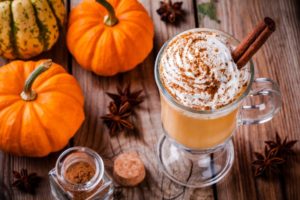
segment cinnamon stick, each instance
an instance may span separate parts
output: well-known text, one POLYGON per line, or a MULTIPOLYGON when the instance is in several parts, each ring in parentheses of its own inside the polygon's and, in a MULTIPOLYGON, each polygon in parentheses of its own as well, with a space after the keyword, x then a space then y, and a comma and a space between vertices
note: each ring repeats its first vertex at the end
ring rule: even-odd
POLYGON ((276 28, 275 23, 271 18, 267 17, 259 23, 254 29, 236 48, 232 53, 233 60, 235 61, 239 69, 243 67, 266 41, 269 37, 275 30, 276 28))

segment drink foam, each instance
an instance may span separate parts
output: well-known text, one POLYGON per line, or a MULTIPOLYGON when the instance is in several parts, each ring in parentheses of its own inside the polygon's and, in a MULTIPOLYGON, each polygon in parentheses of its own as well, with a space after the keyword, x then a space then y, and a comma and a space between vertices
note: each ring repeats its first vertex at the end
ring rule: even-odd
POLYGON ((221 108, 235 100, 243 91, 248 81, 250 74, 245 67, 239 70, 233 60, 231 54, 232 48, 228 43, 226 38, 218 33, 209 31, 188 31, 174 37, 166 46, 162 55, 159 68, 160 74, 160 78, 164 86, 171 95, 175 98, 177 102, 185 106, 198 110, 211 110, 221 108))

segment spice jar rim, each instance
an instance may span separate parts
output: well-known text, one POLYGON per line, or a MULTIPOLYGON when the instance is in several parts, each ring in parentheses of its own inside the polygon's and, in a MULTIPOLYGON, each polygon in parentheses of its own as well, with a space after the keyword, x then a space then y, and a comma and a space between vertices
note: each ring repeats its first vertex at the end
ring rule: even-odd
POLYGON ((98 185, 102 179, 104 174, 104 164, 102 159, 99 155, 98 153, 91 149, 86 147, 73 147, 66 150, 58 157, 55 168, 59 182, 65 187, 73 191, 86 191, 92 189, 98 185), (61 171, 62 171, 62 168, 64 161, 65 158, 74 153, 79 153, 84 153, 91 157, 95 160, 95 173, 93 177, 87 182, 78 184, 74 183, 71 182, 66 179, 65 178, 61 171))

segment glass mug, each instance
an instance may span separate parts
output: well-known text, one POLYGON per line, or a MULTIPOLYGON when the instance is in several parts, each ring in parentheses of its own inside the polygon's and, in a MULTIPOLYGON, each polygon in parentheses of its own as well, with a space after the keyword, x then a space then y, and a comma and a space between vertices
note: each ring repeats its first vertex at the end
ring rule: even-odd
MULTIPOLYGON (((209 110, 199 111, 179 104, 168 92, 160 80, 159 68, 162 55, 168 43, 168 40, 163 46, 159 52, 155 64, 155 80, 160 92, 161 104, 161 116, 163 129, 165 133, 158 143, 158 152, 159 162, 165 174, 171 179, 181 185, 194 188, 212 185, 222 179, 229 171, 233 163, 234 157, 234 150, 231 138, 236 130, 237 126, 247 124, 258 124, 266 122, 272 119, 274 115, 278 112, 281 106, 281 95, 276 83, 267 78, 258 78, 254 79, 254 66, 251 59, 245 67, 249 71, 250 75, 248 81, 248 85, 239 97, 228 105, 216 110, 209 110), (245 105, 246 98, 252 103, 245 105)), ((225 37, 231 46, 237 46, 240 42, 228 34, 221 31, 204 28, 196 28, 185 32, 200 31, 213 32, 225 37)))

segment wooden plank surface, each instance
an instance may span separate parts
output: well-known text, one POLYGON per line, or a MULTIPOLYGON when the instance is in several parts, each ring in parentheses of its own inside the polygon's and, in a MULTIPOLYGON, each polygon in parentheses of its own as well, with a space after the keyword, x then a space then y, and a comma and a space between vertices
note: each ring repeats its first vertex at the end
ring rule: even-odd
MULTIPOLYGON (((156 11, 159 6, 159 0, 141 0, 154 22, 155 30, 154 49, 147 59, 133 71, 110 78, 99 77, 82 69, 67 53, 63 36, 53 50, 40 56, 35 59, 50 57, 68 69, 78 80, 84 92, 85 98, 85 104, 86 120, 76 135, 71 144, 90 147, 104 157, 107 168, 111 173, 112 159, 121 152, 129 150, 136 150, 145 162, 147 169, 147 180, 137 188, 121 188, 125 199, 135 200, 146 199, 265 199, 300 199, 300 179, 299 160, 300 142, 294 148, 299 152, 292 162, 289 168, 285 170, 285 176, 274 177, 272 182, 254 178, 250 164, 253 159, 253 151, 262 151, 264 145, 263 141, 270 138, 274 138, 274 134, 277 130, 281 136, 287 136, 291 139, 300 139, 299 131, 300 107, 298 102, 300 95, 300 4, 293 0, 281 1, 255 0, 251 1, 243 0, 232 0, 220 1, 216 2, 218 18, 222 20, 220 24, 206 17, 197 19, 196 4, 208 1, 205 0, 184 0, 183 7, 187 11, 186 20, 177 27, 168 25, 160 21, 156 11), (235 153, 236 157, 230 175, 216 185, 203 189, 190 189, 179 186, 167 179, 159 169, 156 158, 156 143, 162 134, 160 116, 160 108, 158 92, 153 77, 153 68, 156 55, 162 44, 176 33, 196 26, 220 29, 233 35, 241 40, 263 16, 269 16, 275 19, 278 27, 276 32, 262 49, 255 55, 254 60, 256 72, 256 77, 270 77, 279 83, 283 98, 283 110, 271 121, 264 125, 240 127, 234 137, 235 153), (131 80, 134 89, 143 89, 146 100, 138 111, 137 123, 138 129, 142 134, 142 139, 121 136, 110 138, 106 129, 99 117, 106 113, 109 100, 104 92, 109 91, 113 92, 117 83, 125 83, 131 80)), ((19 158, 0 152, 0 189, 4 190, 4 184, 13 199, 51 199, 47 173, 53 167, 58 154, 53 154, 45 158, 37 159, 19 158), (26 168, 30 171, 34 171, 44 177, 36 196, 25 195, 10 187, 12 181, 11 176, 12 170, 26 168)), ((80 0, 70 0, 67 6, 74 7, 80 0)), ((0 65, 7 62, 0 60, 0 65)))
MULTIPOLYGON (((228 1, 218 1, 217 5, 218 17, 221 21, 220 25, 206 18, 200 22, 200 27, 206 27, 219 29, 234 35, 237 39, 241 39, 254 27, 257 22, 265 16, 269 16, 274 19, 277 25, 277 30, 259 52, 253 57, 256 73, 256 77, 269 77, 279 84, 283 100, 283 107, 281 111, 272 121, 262 125, 243 126, 238 129, 234 137, 235 157, 233 168, 228 176, 221 182, 217 184, 214 192, 218 199, 300 199, 300 194, 298 189, 300 184, 299 155, 294 159, 289 169, 285 171, 286 176, 281 175, 270 182, 260 179, 254 179, 253 171, 250 164, 253 159, 253 152, 258 151, 262 152, 264 147, 264 141, 275 137, 275 131, 278 131, 281 136, 299 140, 300 137, 299 132, 300 107, 296 100, 300 98, 299 94, 300 88, 299 82, 300 70, 300 46, 300 31, 299 2, 293 1, 265 1, 248 1, 230 0, 228 1)), ((300 144, 298 143, 295 147, 299 151, 300 144)), ((199 0, 198 3, 204 2, 199 0)))

